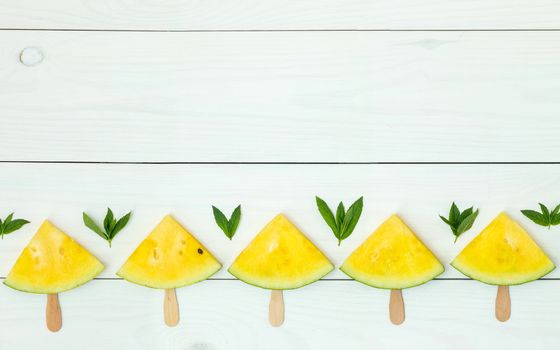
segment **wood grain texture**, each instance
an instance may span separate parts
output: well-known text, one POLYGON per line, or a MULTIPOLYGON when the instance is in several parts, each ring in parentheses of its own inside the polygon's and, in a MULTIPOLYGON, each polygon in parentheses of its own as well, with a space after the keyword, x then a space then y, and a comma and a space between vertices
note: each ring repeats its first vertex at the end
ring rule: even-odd
MULTIPOLYGON (((560 165, 145 165, 53 164, 0 164, 0 182, 3 186, 0 202, 1 217, 12 211, 31 222, 16 233, 6 236, 0 245, 0 276, 5 276, 42 221, 47 218, 86 247, 106 265, 100 277, 116 277, 115 273, 137 246, 166 214, 170 213, 199 239, 225 267, 213 277, 220 278, 233 278, 226 270, 251 239, 278 213, 283 212, 321 249, 335 266, 339 266, 354 249, 393 213, 397 213, 435 254, 446 268, 442 278, 465 277, 448 264, 500 211, 504 210, 528 230, 554 262, 560 261, 560 241, 555 231, 533 224, 518 211, 535 205, 540 201, 549 205, 556 204, 560 195, 560 165), (342 200, 347 204, 364 195, 363 214, 352 235, 339 246, 332 233, 319 214, 314 199, 318 194, 332 206, 342 200), (108 205, 119 216, 133 209, 129 224, 113 241, 112 249, 103 240, 84 226, 81 215, 84 210, 97 220, 102 220, 108 205), (472 229, 460 237, 455 245, 449 227, 439 219, 438 214, 446 214, 452 201, 456 201, 461 208, 473 205, 480 208, 480 214, 472 229), (211 205, 215 205, 229 214, 238 204, 242 205, 242 218, 234 239, 229 241, 214 222, 211 205)), ((324 278, 349 278, 337 268, 324 278)), ((554 270, 548 277, 560 277, 560 270, 554 270)))
POLYGON ((402 290, 390 290, 389 313, 390 322, 396 325, 399 325, 403 323, 405 319, 405 306, 402 294, 402 290))
POLYGON ((194 0, 168 1, 147 0, 137 1, 106 0, 90 2, 86 1, 56 0, 41 2, 30 0, 3 0, 0 5, 0 28, 100 29, 139 30, 272 30, 363 29, 509 29, 560 28, 560 5, 555 0, 521 0, 517 1, 495 0, 448 1, 426 0, 420 3, 413 0, 351 0, 347 1, 325 0, 308 1, 286 0, 269 0, 265 2, 253 0, 243 0, 232 3, 216 0, 198 1, 194 0))
POLYGON ((496 317, 499 321, 504 322, 509 321, 511 314, 511 302, 509 290, 509 286, 498 286, 497 290, 495 310, 496 317))
POLYGON ((171 327, 175 327, 179 322, 180 315, 178 302, 175 289, 165 289, 164 306, 164 321, 167 326, 171 327))
POLYGON ((560 32, 335 32, 229 33, 119 33, 10 31, 0 33, 0 105, 4 116, 0 136, 0 160, 179 161, 279 162, 286 161, 347 162, 352 161, 558 161, 560 98, 560 46, 550 44, 560 41, 560 32), (44 53, 44 61, 32 68, 18 62, 21 49, 38 45, 44 53))
POLYGON ((52 332, 58 332, 62 327, 62 314, 58 296, 58 294, 47 294, 46 315, 46 325, 48 330, 52 332))
POLYGON ((269 305, 269 322, 273 327, 277 327, 281 326, 284 322, 285 316, 285 307, 283 295, 283 290, 272 290, 271 293, 269 305))
MULTIPOLYGON (((535 226, 518 212, 540 201, 553 206, 560 197, 560 165, 200 165, 8 164, 0 164, 0 217, 12 212, 33 222, 0 242, 0 278, 6 274, 43 219, 49 218, 104 262, 106 268, 99 278, 60 296, 64 309, 64 328, 57 334, 50 333, 44 323, 45 296, 22 293, 0 285, 0 345, 8 349, 151 349, 166 350, 285 349, 402 349, 459 350, 509 348, 538 350, 556 348, 559 342, 560 279, 542 280, 510 288, 516 312, 506 324, 496 321, 496 287, 467 280, 448 263, 501 209, 520 222, 556 263, 560 258, 560 241, 555 231, 535 226), (163 216, 171 212, 227 267, 264 224, 278 212, 284 212, 338 266, 389 214, 398 213, 447 268, 441 279, 405 291, 407 321, 397 328, 387 319, 388 292, 352 281, 337 269, 317 283, 282 294, 288 313, 283 327, 274 328, 267 322, 270 292, 233 280, 224 268, 210 280, 177 290, 175 297, 189 305, 179 324, 171 329, 162 322, 162 291, 141 287, 115 278, 114 273, 163 216), (321 195, 330 204, 366 196, 363 216, 353 235, 339 246, 314 206, 313 195, 321 195), (132 220, 110 247, 82 224, 82 210, 100 220, 109 205, 119 216, 133 209, 132 220), (451 202, 482 209, 475 226, 454 244, 452 235, 436 214, 445 214, 451 202), (244 213, 236 237, 230 243, 213 222, 211 204, 229 212, 241 202, 244 213)), ((133 1, 8 0, 0 2, 0 161, 213 162, 559 162, 560 66, 560 3, 554 0, 423 1, 403 0, 235 1, 133 1)), ((546 277, 560 278, 560 270, 546 277)))
POLYGON ((84 350, 105 348, 174 350, 179 349, 247 349, 370 349, 373 343, 379 349, 425 349, 448 350, 450 340, 458 350, 487 349, 489 344, 501 344, 509 349, 528 349, 542 350, 554 348, 558 343, 557 311, 560 310, 559 281, 540 281, 510 288, 516 311, 508 323, 498 322, 494 316, 495 287, 472 281, 434 281, 406 291, 407 321, 397 328, 387 318, 388 292, 350 281, 346 282, 320 281, 300 289, 284 292, 285 302, 289 314, 284 325, 278 328, 271 327, 267 321, 269 291, 250 286, 238 281, 208 281, 176 290, 180 300, 190 300, 189 311, 178 326, 173 328, 166 327, 161 320, 161 291, 142 287, 123 281, 93 281, 77 289, 62 294, 65 322, 63 329, 55 335, 45 328, 42 313, 45 299, 43 295, 26 294, 7 288, 0 288, 1 327, 0 338, 4 347, 12 349, 66 349, 78 345, 84 350), (34 336, 13 336, 32 333, 34 336))

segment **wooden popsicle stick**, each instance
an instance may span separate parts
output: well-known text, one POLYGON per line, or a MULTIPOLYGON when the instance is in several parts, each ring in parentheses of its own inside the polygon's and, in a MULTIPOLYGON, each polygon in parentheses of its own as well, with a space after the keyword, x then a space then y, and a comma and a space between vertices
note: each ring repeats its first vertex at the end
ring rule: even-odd
POLYGON ((62 318, 60 305, 59 303, 58 294, 47 294, 46 317, 46 324, 48 329, 52 332, 57 332, 61 329, 62 325, 62 318))
POLYGON ((509 291, 509 286, 498 286, 495 305, 495 315, 498 320, 502 322, 509 320, 511 313, 511 303, 509 291))
POLYGON ((164 320, 166 325, 170 327, 176 326, 179 322, 179 308, 175 289, 165 289, 164 306, 164 320))
POLYGON ((271 290, 271 296, 269 306, 269 321, 272 326, 277 327, 281 326, 284 322, 284 315, 285 313, 283 297, 283 290, 271 290))
POLYGON ((390 321, 395 325, 399 325, 403 323, 405 319, 405 312, 404 303, 402 295, 402 291, 400 289, 396 290, 391 290, 389 306, 390 321))

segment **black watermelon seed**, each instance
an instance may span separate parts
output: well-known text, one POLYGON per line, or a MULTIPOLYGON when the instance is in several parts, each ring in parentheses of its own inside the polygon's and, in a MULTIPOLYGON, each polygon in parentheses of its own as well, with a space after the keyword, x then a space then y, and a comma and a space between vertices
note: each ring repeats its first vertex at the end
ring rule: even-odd
POLYGON ((203 250, 199 248, 197 251, 199 254, 203 254, 203 250))

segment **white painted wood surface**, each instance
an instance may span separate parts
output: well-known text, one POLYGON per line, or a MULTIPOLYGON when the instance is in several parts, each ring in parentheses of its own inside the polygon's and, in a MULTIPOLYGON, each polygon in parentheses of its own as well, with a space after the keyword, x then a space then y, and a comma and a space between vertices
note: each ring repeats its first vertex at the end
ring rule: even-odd
POLYGON ((91 164, 87 162, 558 162, 560 115, 560 4, 554 0, 390 1, 217 1, 68 1, 9 0, 0 2, 0 163, 0 187, 0 217, 11 211, 33 222, 0 242, 0 278, 4 276, 44 218, 49 218, 107 264, 100 278, 60 296, 64 324, 59 334, 49 333, 44 324, 45 296, 21 293, 0 285, 0 348, 19 349, 286 349, 551 349, 559 345, 560 271, 553 271, 546 279, 511 288, 512 319, 502 324, 494 319, 495 288, 464 278, 447 263, 502 209, 523 224, 557 264, 560 259, 558 228, 550 230, 532 225, 518 211, 541 201, 553 206, 560 197, 560 164, 91 164), (232 279, 225 269, 261 227, 278 212, 284 212, 321 248, 336 266, 390 214, 398 212, 440 259, 447 270, 438 280, 404 291, 406 323, 395 327, 388 320, 389 293, 350 280, 337 269, 316 284, 284 293, 287 320, 281 328, 270 327, 267 318, 269 292, 232 279), (163 325, 163 291, 143 288, 116 278, 114 271, 167 212, 173 214, 209 248, 225 266, 212 280, 177 290, 181 313, 181 323, 173 329, 163 325), (312 196, 319 194, 331 204, 365 195, 365 210, 354 234, 339 247, 317 212, 312 196), (81 214, 84 210, 100 219, 108 205, 119 215, 134 209, 130 225, 114 240, 112 248, 82 225, 81 214), (436 214, 445 213, 452 202, 480 207, 481 213, 473 229, 453 244, 451 234, 436 214), (212 222, 212 203, 228 212, 241 202, 244 214, 236 237, 230 243, 212 222), (29 162, 78 161, 70 164, 33 164, 29 162))
POLYGON ((105 30, 109 29, 130 30, 270 30, 365 29, 556 29, 560 28, 560 4, 554 0, 449 0, 445 1, 427 0, 420 2, 413 0, 272 0, 265 1, 243 0, 232 2, 217 0, 162 0, 144 0, 140 1, 102 0, 91 1, 61 0, 42 1, 28 0, 3 0, 0 4, 0 28, 22 28, 85 29, 105 30))
MULTIPOLYGON (((560 244, 556 231, 536 227, 519 214, 518 209, 540 200, 551 203, 556 201, 560 170, 557 165, 138 165, 58 164, 1 164, 0 183, 5 184, 1 204, 34 221, 19 232, 7 237, 0 244, 0 274, 4 276, 43 218, 48 217, 98 256, 107 266, 101 277, 110 278, 134 248, 165 213, 171 212, 189 229, 227 266, 269 218, 279 211, 286 213, 327 255, 337 266, 382 221, 393 212, 399 213, 448 268, 441 279, 404 292, 408 320, 399 328, 390 324, 388 318, 389 292, 364 286, 335 271, 319 282, 296 291, 286 292, 286 324, 275 333, 267 321, 268 292, 233 280, 213 280, 177 290, 183 318, 177 328, 169 329, 163 326, 162 313, 163 291, 152 290, 117 280, 97 280, 61 296, 65 327, 55 337, 43 329, 44 297, 24 294, 1 287, 0 305, 6 316, 0 319, 6 344, 23 344, 25 349, 45 344, 53 348, 79 343, 87 350, 103 346, 119 346, 125 349, 261 349, 266 345, 279 349, 369 348, 373 343, 382 348, 406 349, 413 345, 422 348, 447 349, 452 340, 461 349, 482 348, 495 342, 518 350, 530 344, 537 349, 548 349, 559 340, 554 320, 560 303, 557 293, 559 280, 544 280, 512 288, 513 319, 505 325, 494 320, 493 304, 496 288, 473 281, 447 279, 463 276, 448 265, 456 253, 503 208, 520 221, 556 262, 559 258, 560 244), (361 194, 366 197, 364 214, 353 235, 339 247, 315 209, 313 194, 320 194, 331 203, 340 199, 351 201, 361 194), (112 249, 81 224, 81 211, 86 210, 97 217, 102 217, 105 205, 110 205, 118 212, 135 209, 130 224, 113 243, 112 249), (445 212, 452 198, 462 205, 476 204, 482 210, 476 225, 454 245, 449 231, 436 215, 445 212), (213 223, 210 204, 229 210, 242 202, 244 214, 237 236, 229 242, 213 223), (14 338, 21 326, 36 333, 35 337, 14 338), (95 329, 98 335, 91 338, 88 329, 95 329)), ((223 269, 214 278, 233 278, 223 269)), ((557 270, 547 277, 558 277, 557 270)))
POLYGON ((494 317, 495 288, 472 281, 435 281, 403 292, 406 304, 407 319, 401 326, 394 326, 388 320, 389 292, 368 287, 353 281, 339 282, 321 281, 301 289, 285 292, 286 320, 283 326, 276 328, 269 325, 267 315, 270 292, 246 285, 238 281, 208 281, 177 290, 181 311, 181 323, 175 328, 165 327, 162 318, 162 291, 139 287, 120 280, 104 281, 95 280, 78 289, 62 294, 60 298, 64 320, 63 328, 56 335, 47 331, 43 319, 45 296, 26 294, 0 287, 0 316, 2 346, 8 349, 72 349, 78 347, 85 350, 110 349, 159 349, 163 350, 236 349, 377 349, 428 349, 447 350, 452 345, 455 350, 490 349, 496 344, 511 349, 554 349, 558 343, 558 330, 557 319, 559 281, 542 281, 511 288, 513 307, 511 321, 501 324, 494 317))
POLYGON ((4 117, 0 160, 178 161, 507 161, 558 161, 560 125, 556 121, 560 113, 560 45, 560 32, 391 32, 171 33, 118 33, 0 31, 0 103, 4 117), (18 58, 21 50, 29 46, 39 46, 44 52, 44 61, 33 68, 22 65, 18 58))
POLYGON ((513 316, 508 323, 500 323, 493 318, 494 288, 472 281, 437 281, 403 292, 406 302, 407 321, 400 326, 394 326, 389 322, 387 313, 388 291, 369 288, 356 282, 339 282, 321 281, 302 289, 284 293, 287 311, 285 324, 278 328, 270 327, 267 318, 269 292, 246 285, 238 281, 209 281, 177 291, 182 313, 181 323, 172 329, 163 325, 161 306, 162 291, 138 287, 122 281, 93 281, 81 288, 62 294, 60 298, 64 315, 64 327, 55 335, 45 330, 43 318, 44 296, 19 293, 8 288, 0 288, 0 306, 3 312, 1 320, 3 347, 18 349, 70 349, 79 345, 80 349, 118 348, 123 349, 279 349, 369 349, 374 346, 378 349, 449 349, 450 344, 459 350, 487 349, 494 343, 512 349, 553 349, 558 343, 557 316, 554 312, 559 299, 555 290, 560 286, 558 281, 544 281, 512 288, 513 316))

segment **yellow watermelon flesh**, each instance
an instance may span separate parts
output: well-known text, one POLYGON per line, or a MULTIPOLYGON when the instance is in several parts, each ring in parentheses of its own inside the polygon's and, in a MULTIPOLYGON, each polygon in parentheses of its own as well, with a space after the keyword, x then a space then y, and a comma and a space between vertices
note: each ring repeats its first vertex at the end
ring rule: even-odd
POLYGON ((505 213, 501 213, 476 237, 471 241, 453 261, 451 265, 467 276, 479 281, 494 285, 517 285, 535 280, 551 272, 556 267, 545 253, 522 227, 505 213))
POLYGON ((273 220, 269 222, 244 250, 240 254, 228 270, 232 275, 249 284, 268 289, 276 290, 293 289, 301 287, 316 281, 333 270, 333 266, 319 249, 283 215, 277 215, 273 220))
POLYGON ((136 249, 116 274, 130 282, 153 288, 166 289, 183 287, 206 279, 218 271, 222 266, 206 248, 190 233, 168 214, 136 249))
POLYGON ((93 255, 47 220, 46 220, 20 255, 4 282, 7 286, 21 291, 33 293, 50 294, 60 293, 77 287, 89 281, 99 274, 104 268, 103 264, 93 255))
POLYGON ((346 260, 340 268, 344 272, 352 278, 369 286, 387 289, 403 289, 417 286, 433 279, 443 272, 444 268, 438 260, 397 215, 393 215, 387 220, 354 251, 346 260))

